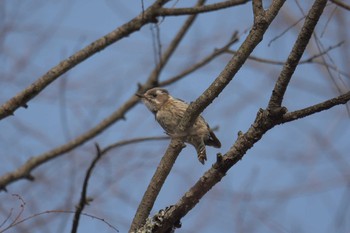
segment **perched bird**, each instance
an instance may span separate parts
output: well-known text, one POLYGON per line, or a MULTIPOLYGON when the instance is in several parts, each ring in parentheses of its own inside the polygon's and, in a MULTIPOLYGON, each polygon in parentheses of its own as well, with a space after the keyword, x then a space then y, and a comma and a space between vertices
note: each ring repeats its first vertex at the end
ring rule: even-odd
POLYGON ((175 98, 171 96, 167 90, 160 88, 152 88, 144 94, 136 94, 142 101, 151 112, 155 114, 155 119, 162 127, 170 137, 184 137, 184 141, 194 146, 197 152, 198 160, 203 164, 207 159, 206 154, 206 150, 205 145, 212 146, 217 148, 221 148, 221 143, 218 139, 202 116, 198 116, 193 125, 184 135, 176 135, 177 127, 183 117, 185 112, 188 107, 188 104, 181 100, 175 98))

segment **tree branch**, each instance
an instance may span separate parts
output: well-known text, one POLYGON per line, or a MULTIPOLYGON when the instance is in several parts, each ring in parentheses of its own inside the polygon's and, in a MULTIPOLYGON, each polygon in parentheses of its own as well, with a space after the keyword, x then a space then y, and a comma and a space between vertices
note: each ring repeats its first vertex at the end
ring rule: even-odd
POLYGON ((82 188, 81 195, 79 203, 76 207, 76 210, 74 215, 73 222, 72 226, 71 233, 76 233, 78 228, 80 217, 85 206, 86 205, 88 205, 91 200, 87 197, 87 188, 88 184, 92 171, 94 168, 99 159, 101 158, 102 154, 100 148, 98 144, 95 144, 97 152, 96 156, 92 162, 91 163, 86 173, 83 184, 82 188))
MULTIPOLYGON (((165 180, 170 172, 175 161, 177 157, 181 151, 184 143, 178 140, 172 139, 167 150, 165 154, 161 160, 159 165, 154 175, 151 180, 147 189, 140 203, 136 212, 129 231, 130 232, 134 231, 140 227, 144 224, 152 209, 155 201, 162 187, 165 180)), ((178 44, 194 21, 198 15, 190 15, 187 19, 174 39, 172 44, 178 44)), ((206 0, 198 0, 196 6, 200 6, 204 4, 206 0)), ((160 64, 163 64, 162 60, 160 64)), ((171 45, 168 47, 172 47, 171 45)))
POLYGON ((44 75, 38 79, 29 86, 2 105, 0 107, 0 120, 14 114, 14 112, 20 107, 27 107, 27 103, 44 89, 51 83, 63 74, 74 67, 78 64, 115 42, 125 37, 138 30, 146 24, 156 21, 156 12, 161 6, 167 2, 167 0, 158 0, 139 15, 127 23, 119 27, 113 31, 97 40, 92 43, 61 62, 59 64, 52 68, 44 75))
POLYGON ((265 12, 263 8, 262 0, 253 0, 252 2, 253 10, 254 20, 254 24, 259 21, 259 17, 264 17, 265 12))
POLYGON ((337 5, 338 5, 338 6, 350 11, 350 6, 339 0, 331 0, 331 2, 337 5))
POLYGON ((329 109, 337 105, 344 104, 346 104, 350 99, 350 92, 347 92, 347 93, 321 103, 302 109, 284 114, 281 120, 280 124, 296 120, 296 119, 300 119, 313 114, 316 113, 329 109))
POLYGON ((216 49, 210 54, 204 58, 200 61, 193 65, 187 69, 183 71, 179 74, 166 80, 159 83, 159 86, 165 86, 175 82, 181 79, 187 75, 193 72, 207 64, 215 58, 224 53, 229 49, 229 47, 238 41, 238 34, 239 33, 235 32, 229 42, 221 48, 217 49, 216 49))
POLYGON ((160 8, 158 11, 158 15, 161 16, 168 16, 185 15, 202 13, 207 12, 216 11, 218 10, 227 8, 247 3, 250 0, 227 0, 229 1, 225 1, 202 6, 193 7, 189 8, 160 8))
POLYGON ((248 58, 257 45, 262 41, 264 34, 271 23, 279 11, 285 1, 286 0, 276 0, 270 7, 270 14, 265 14, 257 19, 247 37, 235 54, 228 63, 223 70, 210 86, 206 89, 202 95, 189 105, 183 118, 178 127, 180 134, 185 131, 188 127, 194 123, 194 121, 203 110, 214 100, 229 83, 248 58))
POLYGON ((290 80, 301 58, 312 35, 318 21, 328 1, 326 0, 315 1, 305 20, 304 24, 292 49, 276 83, 273 91, 268 105, 268 109, 280 108, 283 100, 283 97, 285 93, 290 80))
MULTIPOLYGON (((195 101, 190 104, 178 127, 179 132, 184 132, 193 122, 198 116, 219 94, 228 84, 232 80, 234 76, 260 41, 261 41, 265 32, 283 5, 284 1, 280 0, 281 1, 275 1, 270 7, 270 14, 264 14, 264 17, 259 17, 249 34, 238 50, 236 55, 232 58, 221 73, 205 92, 195 101)), ((191 189, 171 210, 166 216, 164 223, 158 231, 158 232, 162 232, 170 227, 196 205, 199 201, 201 197, 225 175, 225 170, 232 166, 234 162, 230 162, 221 169, 213 168, 208 171, 196 184, 195 193, 193 193, 191 189)), ((251 141, 249 143, 250 147, 246 146, 245 147, 247 140, 241 137, 243 148, 236 151, 243 155, 243 150, 247 150, 253 145, 252 141, 260 139, 263 134, 271 125, 267 125, 261 128, 261 132, 258 133, 254 130, 258 127, 254 126, 249 132, 248 136, 251 141), (253 133, 253 137, 249 135, 253 133)), ((180 149, 174 154, 175 158, 180 153, 180 149)), ((237 155, 234 159, 238 158, 237 155)))
MULTIPOLYGON (((310 56, 310 57, 299 61, 299 65, 302 64, 310 63, 315 61, 315 59, 324 55, 330 51, 334 49, 339 47, 344 44, 344 41, 342 41, 332 46, 329 46, 328 48, 321 52, 317 54, 310 56)), ((284 65, 287 63, 283 61, 282 61, 267 59, 251 55, 247 58, 250 60, 254 60, 253 61, 265 63, 275 65, 284 65)), ((234 54, 238 51, 232 50, 226 50, 227 53, 232 54, 234 54)))
MULTIPOLYGON (((163 223, 156 232, 163 232, 167 229, 171 229, 174 223, 177 222, 190 211, 209 190, 223 178, 228 170, 241 159, 248 150, 270 129, 279 123, 280 118, 276 118, 271 114, 269 110, 264 110, 260 109, 253 124, 251 126, 246 133, 239 132, 237 140, 227 153, 223 157, 218 153, 217 161, 197 182, 175 205, 171 207, 169 211, 165 215, 163 223)), ((318 10, 326 5, 327 0, 320 0, 315 2, 307 17, 307 21, 311 18, 318 18, 322 11, 323 10, 318 10)), ((192 111, 186 111, 187 114, 191 113, 196 116, 197 111, 202 108, 202 102, 198 101, 202 96, 205 100, 206 95, 203 95, 196 100, 195 104, 190 104, 194 106, 192 111), (199 105, 195 105, 197 101, 199 105)), ((283 1, 274 1, 270 7, 266 12, 276 11, 276 15, 283 3, 283 1)), ((259 42, 259 36, 264 35, 264 30, 257 30, 254 39, 259 42), (261 35, 257 32, 262 32, 261 35)), ((219 85, 215 85, 208 94, 208 100, 211 101, 211 93, 216 92, 215 88, 219 85)), ((261 25, 266 25, 257 20, 253 28, 261 27, 261 25)), ((186 122, 184 122, 185 116, 179 125, 186 126, 186 122)), ((302 54, 302 51, 297 51, 297 54, 302 54)), ((300 59, 291 59, 294 61, 298 61, 300 59)), ((283 69, 282 71, 289 73, 290 72, 283 69)), ((190 115, 187 120, 192 120, 190 115)), ((299 36, 298 39, 306 36, 299 36)), ((203 102, 204 107, 207 103, 203 102)), ((245 60, 249 55, 247 53, 245 60)), ((304 34, 303 30, 300 34, 304 34)), ((293 70, 293 66, 289 68, 293 70)), ((312 24, 312 31, 314 27, 312 24)), ((225 79, 221 81, 224 83, 225 79)))
POLYGON ((162 187, 174 164, 179 154, 184 146, 183 141, 176 139, 172 139, 168 147, 157 168, 149 184, 145 193, 144 194, 136 212, 132 223, 129 232, 133 232, 144 224, 152 209, 155 201, 162 187))

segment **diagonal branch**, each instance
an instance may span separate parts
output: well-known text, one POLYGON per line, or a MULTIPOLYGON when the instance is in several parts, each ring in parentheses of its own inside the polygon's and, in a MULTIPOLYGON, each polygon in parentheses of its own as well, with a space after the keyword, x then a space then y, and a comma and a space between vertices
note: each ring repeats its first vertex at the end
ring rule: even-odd
MULTIPOLYGON (((171 170, 174 163, 178 155, 181 151, 183 146, 183 142, 173 139, 170 144, 165 154, 162 158, 158 167, 153 176, 145 193, 144 194, 136 212, 129 231, 131 232, 137 229, 144 224, 152 209, 155 201, 163 185, 163 184, 171 170)), ((178 33, 173 40, 176 45, 180 42, 183 37, 193 23, 197 16, 198 15, 190 15, 185 22, 178 33)), ((196 6, 200 6, 204 4, 206 0, 198 0, 196 6)), ((163 64, 162 59, 159 64, 163 64)), ((165 56, 167 53, 165 51, 165 56)))
MULTIPOLYGON (((190 211, 211 188, 216 184, 225 176, 227 171, 242 158, 247 151, 258 141, 260 140, 265 133, 279 123, 281 118, 276 118, 267 110, 260 109, 253 124, 251 126, 246 133, 239 132, 237 140, 225 155, 218 154, 217 161, 197 182, 175 205, 171 207, 165 215, 163 223, 157 230, 156 232, 163 232, 167 229, 171 229, 174 223, 178 221, 190 211)), ((320 0, 315 2, 308 15, 307 20, 313 20, 322 14, 322 10, 325 6, 327 2, 326 0, 320 0)), ((267 12, 272 12, 277 5, 277 13, 284 1, 274 1, 267 12)), ((190 113, 194 114, 196 110, 201 108, 203 106, 200 105, 190 113)), ((302 31, 300 34, 307 33, 309 32, 302 31)), ((186 125, 183 121, 180 124, 186 125)), ((258 20, 255 22, 260 25, 258 20)), ((192 120, 189 116, 188 120, 192 120)))
MULTIPOLYGON (((299 61, 299 64, 304 64, 308 63, 315 62, 315 59, 322 56, 326 54, 330 51, 343 45, 344 43, 344 41, 342 41, 334 45, 328 47, 328 48, 321 52, 311 56, 310 57, 299 61)), ((248 59, 251 60, 258 62, 260 62, 275 65, 285 65, 286 63, 287 62, 275 60, 263 58, 251 55, 248 59)), ((234 54, 238 51, 228 49, 226 52, 230 54, 234 54)), ((346 75, 344 71, 344 75, 346 75)))
POLYGON ((268 105, 268 109, 272 109, 281 107, 282 101, 288 85, 291 78, 301 58, 312 35, 318 21, 323 11, 326 6, 327 0, 323 0, 321 1, 315 1, 309 13, 306 18, 303 26, 289 56, 276 83, 273 91, 268 105))
POLYGON ((174 164, 179 154, 184 146, 183 141, 176 139, 172 139, 154 174, 144 194, 136 212, 132 223, 129 232, 133 232, 144 224, 152 209, 156 199, 162 187, 174 164))
POLYGON ((350 5, 345 4, 343 1, 337 0, 331 0, 331 2, 337 5, 338 5, 338 6, 350 11, 350 5))
POLYGON ((258 16, 253 16, 255 17, 254 24, 246 39, 245 40, 223 70, 210 86, 206 89, 202 95, 189 105, 183 118, 178 127, 180 132, 184 132, 194 121, 198 116, 221 92, 230 82, 248 58, 257 45, 262 41, 264 34, 271 23, 276 16, 285 1, 286 0, 278 0, 273 2, 268 10, 271 13, 267 14, 262 14, 258 16))
POLYGON ((160 8, 158 11, 158 15, 161 16, 168 16, 185 15, 202 13, 207 12, 216 11, 218 10, 227 8, 247 3, 250 0, 229 0, 221 2, 200 6, 188 8, 160 8))
MULTIPOLYGON (((198 99, 190 104, 185 114, 178 127, 179 132, 184 132, 193 122, 198 116, 219 94, 228 84, 244 63, 254 49, 261 41, 266 30, 278 13, 284 2, 283 0, 273 2, 270 7, 268 12, 271 14, 260 14, 256 19, 253 27, 249 34, 236 53, 213 83, 210 86, 198 99)), ((174 222, 180 219, 197 204, 202 196, 224 176, 225 172, 219 171, 215 168, 201 178, 196 185, 196 193, 186 193, 183 199, 187 199, 184 203, 182 199, 174 208, 171 208, 171 213, 166 215, 164 224, 158 230, 158 232, 162 232, 172 226, 174 222)), ((177 157, 180 150, 173 152, 178 153, 171 156, 177 157)), ((260 137, 252 137, 257 141, 260 137)), ((224 168, 228 170, 229 165, 224 168)), ((248 150, 249 146, 245 149, 248 150)))
POLYGON ((168 0, 158 0, 147 9, 139 15, 127 23, 119 27, 113 31, 97 40, 74 54, 68 58, 62 61, 33 83, 22 91, 0 106, 0 120, 14 114, 14 112, 20 107, 27 107, 27 103, 36 96, 51 83, 63 74, 74 67, 78 64, 115 42, 125 37, 138 30, 146 24, 156 21, 157 11, 161 6, 165 4, 168 0))
POLYGON ((347 92, 347 93, 326 101, 306 108, 284 114, 282 118, 280 124, 303 118, 310 115, 329 109, 337 105, 344 104, 346 104, 350 99, 350 92, 347 92))
POLYGON ((235 31, 232 37, 228 43, 221 48, 217 49, 216 49, 210 54, 198 62, 187 69, 183 71, 179 74, 166 80, 159 83, 159 86, 165 86, 175 82, 181 79, 185 76, 191 73, 204 66, 220 55, 226 53, 230 46, 237 42, 239 38, 238 37, 238 33, 236 32, 235 31))

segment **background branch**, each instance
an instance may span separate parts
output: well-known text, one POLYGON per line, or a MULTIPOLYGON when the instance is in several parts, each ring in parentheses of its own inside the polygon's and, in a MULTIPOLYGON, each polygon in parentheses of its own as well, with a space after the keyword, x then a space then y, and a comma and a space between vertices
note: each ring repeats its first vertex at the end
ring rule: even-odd
POLYGON ((350 6, 346 4, 342 1, 338 0, 331 0, 331 2, 341 7, 342 8, 343 8, 350 11, 350 6))
POLYGON ((156 14, 156 10, 167 2, 164 0, 157 0, 154 4, 135 18, 110 33, 95 41, 86 47, 61 62, 56 66, 52 68, 44 75, 40 78, 1 106, 0 107, 0 120, 11 115, 20 107, 26 107, 28 102, 38 94, 46 87, 60 76, 86 59, 110 45, 115 42, 123 38, 140 29, 145 24, 155 21, 156 14))
POLYGON ((78 228, 80 217, 85 206, 86 205, 88 205, 91 200, 87 196, 87 190, 88 184, 92 171, 94 168, 96 164, 101 157, 102 156, 101 151, 98 144, 95 144, 96 148, 96 156, 91 163, 86 173, 83 184, 82 188, 81 195, 79 203, 76 207, 76 211, 74 215, 73 222, 72 226, 71 233, 76 233, 78 228))
POLYGON ((228 0, 226 1, 220 2, 207 5, 194 7, 188 8, 160 8, 158 11, 158 15, 161 16, 168 16, 185 15, 202 13, 214 11, 231 7, 247 3, 250 0, 228 0))

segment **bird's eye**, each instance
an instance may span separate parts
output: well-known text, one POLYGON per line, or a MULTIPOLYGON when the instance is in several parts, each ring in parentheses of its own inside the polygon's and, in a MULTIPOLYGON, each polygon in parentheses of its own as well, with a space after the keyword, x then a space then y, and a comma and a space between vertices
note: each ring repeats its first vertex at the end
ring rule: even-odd
POLYGON ((156 93, 152 93, 151 96, 155 98, 156 96, 157 98, 157 94, 156 93))

